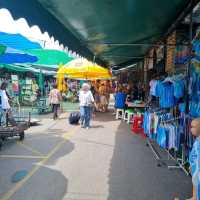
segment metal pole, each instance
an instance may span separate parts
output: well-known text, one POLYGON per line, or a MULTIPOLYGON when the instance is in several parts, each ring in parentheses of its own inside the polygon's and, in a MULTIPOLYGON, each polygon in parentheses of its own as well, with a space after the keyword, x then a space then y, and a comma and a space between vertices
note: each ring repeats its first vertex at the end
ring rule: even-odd
POLYGON ((105 55, 99 57, 106 58, 129 58, 138 59, 142 59, 145 57, 141 56, 137 56, 139 57, 135 56, 131 56, 117 55, 106 55, 104 56, 105 55))
POLYGON ((191 64, 192 56, 192 46, 193 30, 193 9, 190 14, 190 19, 189 34, 189 44, 190 42, 189 51, 189 62, 187 68, 187 90, 186 105, 186 114, 190 113, 189 112, 189 89, 190 73, 191 64))
POLYGON ((93 63, 95 63, 96 56, 94 54, 93 59, 93 63))
POLYGON ((8 127, 9 123, 9 115, 7 111, 6 113, 6 127, 8 127))
POLYGON ((134 46, 132 47, 137 46, 135 47, 140 46, 156 47, 167 46, 171 47, 179 45, 180 46, 189 46, 189 44, 180 43, 170 44, 163 44, 147 43, 102 43, 98 42, 100 43, 90 43, 88 44, 94 45, 98 45, 113 46, 134 46))
MULTIPOLYGON (((190 72, 192 57, 192 46, 193 30, 193 9, 190 14, 190 18, 189 35, 189 44, 190 42, 189 51, 189 62, 187 68, 187 85, 186 92, 187 90, 186 99, 186 122, 185 120, 186 126, 185 133, 185 137, 188 137, 190 126, 189 127, 190 120, 188 116, 190 110, 189 109, 190 100, 189 91, 190 76, 190 72)), ((182 146, 182 163, 186 162, 185 161, 185 147, 182 146)))

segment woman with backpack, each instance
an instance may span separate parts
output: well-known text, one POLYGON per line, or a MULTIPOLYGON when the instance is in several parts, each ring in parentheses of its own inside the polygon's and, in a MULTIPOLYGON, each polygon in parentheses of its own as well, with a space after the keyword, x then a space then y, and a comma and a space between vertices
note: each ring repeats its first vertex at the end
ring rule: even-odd
POLYGON ((80 110, 81 120, 81 127, 84 128, 89 129, 90 125, 91 115, 92 111, 92 107, 94 103, 94 98, 90 89, 90 86, 86 83, 84 83, 79 93, 80 110))

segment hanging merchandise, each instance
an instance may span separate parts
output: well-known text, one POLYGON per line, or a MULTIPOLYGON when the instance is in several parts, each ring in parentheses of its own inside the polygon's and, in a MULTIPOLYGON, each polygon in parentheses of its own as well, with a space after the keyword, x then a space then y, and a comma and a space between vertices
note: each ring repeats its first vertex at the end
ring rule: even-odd
POLYGON ((151 80, 150 83, 150 95, 156 97, 158 97, 159 101, 160 108, 172 108, 177 105, 180 101, 180 99, 184 98, 185 92, 185 79, 184 75, 178 75, 176 76, 168 77, 163 80, 151 80))
MULTIPOLYGON (((177 161, 178 166, 185 171, 186 175, 188 173, 183 166, 188 159, 189 152, 193 143, 193 139, 191 135, 187 132, 188 128, 186 126, 185 103, 185 99, 187 94, 186 89, 186 75, 182 74, 159 78, 161 80, 150 80, 150 96, 154 97, 149 99, 151 100, 156 99, 160 104, 153 104, 150 102, 144 114, 144 121, 143 126, 145 135, 150 139, 157 143, 160 147, 166 150, 171 157, 176 160, 177 155, 184 155, 177 158, 181 160, 181 164, 177 161), (173 154, 169 153, 173 151, 173 154)), ((150 141, 148 145, 152 145, 150 141)))
POLYGON ((175 45, 174 45, 176 42, 176 32, 174 31, 167 39, 167 44, 170 46, 167 46, 167 53, 166 57, 167 55, 166 62, 166 72, 171 72, 174 66, 174 61, 175 45))
POLYGON ((170 108, 174 106, 175 105, 174 90, 173 84, 169 82, 161 82, 157 84, 156 89, 156 96, 160 97, 159 98, 160 107, 163 108, 170 108))
POLYGON ((189 50, 188 46, 185 46, 181 45, 183 46, 178 46, 176 47, 175 58, 175 65, 183 65, 187 64, 187 63, 189 59, 189 50))
POLYGON ((12 86, 12 90, 15 96, 19 96, 19 91, 20 93, 19 88, 19 80, 17 75, 11 75, 12 86))
POLYGON ((36 81, 31 79, 32 78, 27 78, 23 81, 24 83, 22 85, 22 89, 21 93, 22 99, 22 103, 26 105, 32 105, 37 99, 37 92, 39 88, 37 84, 36 85, 36 81))
POLYGON ((190 102, 190 113, 192 117, 200 117, 200 58, 200 40, 197 40, 193 42, 193 51, 195 52, 195 56, 191 61, 190 78, 189 88, 190 102))

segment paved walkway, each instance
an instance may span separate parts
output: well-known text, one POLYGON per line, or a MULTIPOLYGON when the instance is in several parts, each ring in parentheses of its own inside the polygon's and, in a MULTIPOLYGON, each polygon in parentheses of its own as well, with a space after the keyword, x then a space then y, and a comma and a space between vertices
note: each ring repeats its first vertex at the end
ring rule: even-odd
POLYGON ((23 143, 18 142, 12 139, 7 141, 0 153, 0 200, 103 200, 172 200, 176 197, 187 198, 191 195, 191 178, 186 176, 182 171, 176 170, 169 171, 166 167, 157 167, 155 161, 149 148, 145 146, 145 141, 138 135, 131 135, 127 124, 123 122, 114 120, 114 117, 110 114, 99 114, 95 117, 90 130, 80 129, 79 126, 70 126, 67 121, 65 116, 56 122, 50 119, 43 119, 41 126, 32 127, 26 134, 26 138, 23 143), (28 172, 25 178, 18 182, 13 182, 13 175, 22 171, 28 172))

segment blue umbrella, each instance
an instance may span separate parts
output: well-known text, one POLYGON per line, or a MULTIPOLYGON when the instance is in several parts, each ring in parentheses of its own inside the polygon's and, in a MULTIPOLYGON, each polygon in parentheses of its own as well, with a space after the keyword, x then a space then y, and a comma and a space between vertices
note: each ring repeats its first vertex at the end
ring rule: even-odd
POLYGON ((20 34, 12 34, 8 33, 0 32, 0 44, 1 44, 8 47, 19 50, 36 49, 40 49, 42 48, 40 44, 36 42, 33 42, 28 39, 20 34))
POLYGON ((14 53, 4 53, 6 54, 1 54, 0 57, 0 64, 8 64, 23 63, 33 63, 38 61, 38 58, 35 56, 30 55, 26 54, 14 53))

